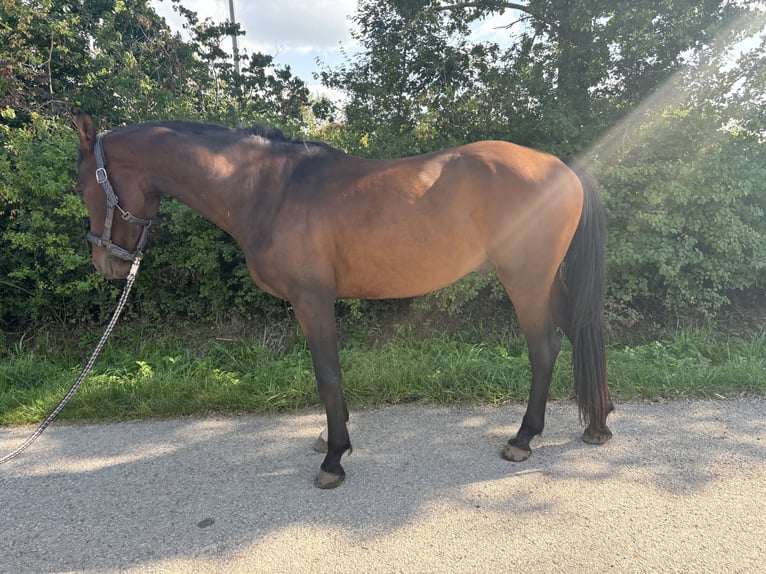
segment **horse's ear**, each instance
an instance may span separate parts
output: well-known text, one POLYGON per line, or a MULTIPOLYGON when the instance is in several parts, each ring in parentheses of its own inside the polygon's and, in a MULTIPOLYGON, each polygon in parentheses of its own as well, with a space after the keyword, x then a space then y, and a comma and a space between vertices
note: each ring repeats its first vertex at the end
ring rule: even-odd
POLYGON ((86 113, 79 110, 74 111, 74 118, 78 131, 80 142, 81 151, 92 152, 95 144, 96 136, 95 126, 92 118, 86 113))

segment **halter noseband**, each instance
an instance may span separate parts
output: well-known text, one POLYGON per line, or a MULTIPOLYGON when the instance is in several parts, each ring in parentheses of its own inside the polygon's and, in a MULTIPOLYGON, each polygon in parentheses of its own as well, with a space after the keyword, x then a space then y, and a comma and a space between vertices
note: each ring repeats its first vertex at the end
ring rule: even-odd
POLYGON ((141 255, 141 251, 145 244, 148 236, 148 229, 153 221, 135 216, 118 205, 118 198, 109 181, 105 167, 106 163, 102 143, 103 134, 98 134, 94 149, 97 167, 96 174, 97 182, 101 184, 106 196, 106 216, 103 231, 100 237, 89 231, 87 235, 88 241, 106 249, 111 255, 126 261, 133 261, 141 255), (129 223, 135 223, 143 226, 142 233, 136 246, 135 251, 131 252, 111 242, 112 225, 115 207, 121 214, 122 219, 129 223))

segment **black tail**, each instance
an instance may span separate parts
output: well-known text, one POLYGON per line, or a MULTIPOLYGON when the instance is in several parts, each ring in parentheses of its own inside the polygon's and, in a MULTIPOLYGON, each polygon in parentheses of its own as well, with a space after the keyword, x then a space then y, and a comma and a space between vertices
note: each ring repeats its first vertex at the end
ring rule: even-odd
POLYGON ((584 189, 584 203, 580 220, 566 258, 565 281, 568 287, 572 309, 573 363, 575 391, 577 395, 581 419, 588 425, 598 430, 605 428, 606 417, 611 408, 607 384, 605 340, 603 316, 605 297, 606 265, 605 260, 607 232, 605 212, 596 181, 588 172, 583 164, 570 158, 562 159, 578 176, 584 189))

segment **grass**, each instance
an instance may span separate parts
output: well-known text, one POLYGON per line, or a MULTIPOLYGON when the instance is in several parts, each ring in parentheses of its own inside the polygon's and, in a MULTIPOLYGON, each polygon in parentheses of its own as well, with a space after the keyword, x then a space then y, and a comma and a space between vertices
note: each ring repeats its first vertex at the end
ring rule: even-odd
MULTIPOLYGON (((204 333, 150 331, 125 324, 118 331, 81 387, 59 418, 79 422, 220 413, 285 412, 319 404, 310 358, 304 342, 293 327, 252 336, 217 338, 204 333)), ((402 330, 380 342, 368 342, 368 334, 361 330, 343 344, 341 356, 346 394, 351 407, 415 402, 430 404, 480 403, 493 404, 527 400, 530 372, 523 339, 504 340, 498 335, 485 340, 472 333, 418 338, 402 330)), ((707 329, 682 329, 662 340, 610 344, 608 351, 610 389, 617 400, 731 397, 747 395, 766 395, 766 334, 750 339, 718 335, 707 329)), ((45 418, 72 384, 100 334, 92 333, 71 342, 40 335, 34 342, 21 340, 0 352, 0 425, 36 424, 45 418)), ((570 347, 565 343, 556 365, 550 397, 561 400, 572 396, 570 347)))

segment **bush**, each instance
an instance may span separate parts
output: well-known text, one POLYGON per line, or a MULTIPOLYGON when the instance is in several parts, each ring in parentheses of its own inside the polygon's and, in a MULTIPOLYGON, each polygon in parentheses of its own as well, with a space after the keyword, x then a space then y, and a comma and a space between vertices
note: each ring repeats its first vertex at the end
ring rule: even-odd
MULTIPOLYGON (((609 295, 618 304, 638 307, 659 306, 670 312, 711 313, 725 305, 733 293, 762 287, 766 282, 766 156, 765 148, 755 135, 732 129, 720 129, 720 119, 698 112, 667 111, 645 123, 629 147, 614 164, 597 166, 609 215, 609 295)), ((30 121, 11 124, 13 112, 6 110, 0 130, 0 251, 0 331, 18 332, 29 325, 49 321, 64 323, 106 320, 116 302, 117 286, 102 279, 91 267, 89 246, 86 241, 87 213, 71 190, 76 176, 77 136, 67 121, 32 115, 30 121)), ((172 315, 195 319, 223 319, 283 311, 284 304, 260 291, 250 279, 242 252, 234 240, 182 204, 165 197, 151 236, 129 311, 155 321, 172 315)), ((414 311, 454 315, 506 297, 497 281, 491 277, 470 276, 454 286, 415 301, 414 311)), ((351 303, 351 311, 373 308, 351 303)))
POLYGON ((722 128, 720 120, 696 111, 667 111, 645 123, 628 150, 616 164, 602 167, 599 173, 609 216, 610 240, 608 251, 609 293, 616 300, 635 304, 660 305, 667 310, 713 312, 728 302, 732 292, 750 289, 766 284, 766 189, 766 154, 757 136, 722 128))
MULTIPOLYGON (((54 319, 63 322, 82 319, 98 312, 102 303, 111 297, 111 291, 92 269, 85 239, 86 213, 78 198, 72 193, 77 150, 71 127, 60 121, 32 114, 31 123, 14 129, 0 123, 0 141, 3 151, 0 157, 0 250, 3 254, 0 264, 0 324, 3 330, 14 330, 24 323, 54 319)), ((5 110, 4 117, 13 116, 12 112, 5 110)))

